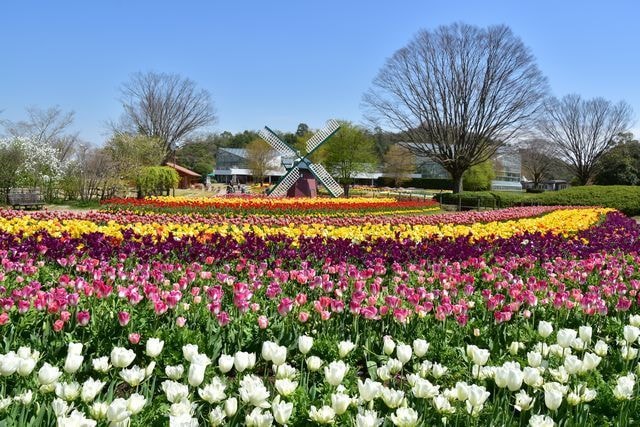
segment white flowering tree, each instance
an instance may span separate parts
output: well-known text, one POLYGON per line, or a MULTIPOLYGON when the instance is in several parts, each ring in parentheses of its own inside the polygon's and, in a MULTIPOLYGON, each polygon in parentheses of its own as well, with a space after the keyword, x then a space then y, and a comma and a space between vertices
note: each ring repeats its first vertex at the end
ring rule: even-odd
POLYGON ((12 177, 3 173, 3 187, 8 188, 15 186, 32 187, 42 187, 45 191, 45 195, 50 195, 50 191, 63 175, 68 162, 64 162, 59 159, 57 150, 50 144, 42 143, 30 138, 20 137, 0 139, 0 155, 10 157, 12 161, 9 165, 12 177))

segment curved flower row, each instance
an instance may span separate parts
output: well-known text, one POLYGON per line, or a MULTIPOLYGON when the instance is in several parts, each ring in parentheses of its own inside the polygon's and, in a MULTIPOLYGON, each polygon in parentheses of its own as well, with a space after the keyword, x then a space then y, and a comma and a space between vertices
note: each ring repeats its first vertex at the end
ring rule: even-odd
POLYGON ((426 239, 467 237, 472 240, 502 238, 508 238, 514 235, 529 233, 548 233, 566 236, 589 228, 601 220, 603 215, 613 210, 599 208, 591 209, 570 209, 556 210, 540 217, 486 223, 425 225, 427 224, 368 224, 341 226, 327 225, 323 223, 299 224, 292 224, 285 226, 272 226, 253 224, 240 225, 229 223, 212 224, 195 222, 187 224, 181 223, 119 223, 111 220, 105 224, 98 224, 90 220, 77 219, 65 220, 41 220, 26 216, 0 219, 0 231, 26 236, 42 232, 58 237, 65 235, 74 238, 93 233, 98 233, 121 241, 128 232, 141 236, 151 236, 155 239, 163 240, 169 236, 182 237, 197 237, 206 241, 213 235, 230 236, 237 241, 244 241, 248 232, 260 238, 272 236, 282 236, 296 241, 303 237, 333 239, 347 238, 356 241, 391 239, 420 241, 426 239))
POLYGON ((220 212, 227 213, 264 213, 272 215, 285 213, 294 214, 322 213, 323 215, 338 216, 352 212, 363 213, 368 212, 372 213, 376 212, 425 211, 437 209, 438 203, 431 199, 400 201, 393 198, 366 198, 362 197, 344 198, 272 198, 261 196, 227 196, 223 197, 192 198, 180 197, 150 197, 145 199, 125 198, 110 199, 101 203, 103 207, 112 210, 142 210, 146 211, 212 213, 220 212))

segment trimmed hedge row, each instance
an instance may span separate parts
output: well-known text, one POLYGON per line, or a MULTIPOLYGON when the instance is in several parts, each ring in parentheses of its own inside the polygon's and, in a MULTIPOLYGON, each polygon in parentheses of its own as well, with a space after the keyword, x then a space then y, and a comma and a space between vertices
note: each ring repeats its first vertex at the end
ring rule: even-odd
POLYGON ((515 192, 498 192, 494 191, 478 192, 465 192, 457 194, 447 194, 437 195, 434 199, 445 204, 460 205, 469 207, 502 208, 525 205, 550 205, 573 206, 598 206, 614 208, 630 216, 640 215, 640 187, 636 186, 583 186, 557 191, 549 191, 539 194, 515 192))

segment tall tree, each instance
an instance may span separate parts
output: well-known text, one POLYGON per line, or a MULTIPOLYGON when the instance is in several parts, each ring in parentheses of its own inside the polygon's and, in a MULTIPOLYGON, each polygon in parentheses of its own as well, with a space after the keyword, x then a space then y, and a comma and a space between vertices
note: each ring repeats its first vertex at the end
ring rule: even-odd
POLYGON ((104 149, 114 164, 114 171, 117 177, 130 183, 134 181, 141 168, 151 166, 158 166, 163 162, 162 142, 156 138, 141 135, 119 134, 115 134, 106 144, 104 149))
POLYGON ((122 102, 124 113, 120 122, 114 126, 120 133, 140 134, 160 140, 162 152, 165 161, 169 160, 171 155, 178 145, 194 132, 216 122, 216 117, 211 97, 208 91, 197 88, 195 82, 176 74, 171 74, 150 72, 144 73, 133 74, 129 82, 123 84, 121 88, 122 102))
POLYGON ((43 109, 33 106, 26 108, 27 118, 19 121, 4 120, 0 122, 9 136, 13 138, 25 138, 40 144, 44 144, 51 147, 56 151, 58 159, 62 162, 69 160, 73 155, 74 150, 78 144, 79 138, 77 133, 70 130, 73 123, 75 114, 73 111, 69 112, 65 112, 58 106, 43 109))
POLYGON ((616 136, 628 130, 631 121, 632 111, 631 107, 624 101, 615 104, 603 98, 583 99, 577 94, 565 95, 562 99, 550 98, 545 103, 545 115, 539 123, 539 128, 542 134, 556 146, 559 154, 569 165, 579 185, 587 185, 595 175, 600 159, 610 148, 616 144, 616 136))
POLYGON ((254 182, 262 183, 274 159, 274 152, 270 145, 261 139, 257 138, 247 145, 247 152, 248 168, 252 171, 254 182))
POLYGON ((632 133, 626 133, 616 136, 618 143, 602 156, 598 170, 595 176, 594 182, 599 185, 636 185, 640 183, 640 142, 634 139, 632 133))
POLYGON ((181 145, 176 152, 176 162, 180 165, 184 166, 204 176, 212 172, 215 166, 215 159, 218 147, 217 143, 221 139, 214 135, 208 135, 201 137, 190 139, 181 145))
POLYGON ((395 144, 389 147, 383 158, 384 170, 384 174, 394 179, 394 187, 398 187, 403 182, 410 180, 412 175, 416 169, 416 159, 414 154, 405 147, 395 144))
POLYGON ((522 170, 526 178, 531 180, 534 184, 534 188, 538 188, 544 179, 550 179, 555 165, 557 161, 554 152, 553 144, 546 140, 542 139, 529 139, 524 141, 520 150, 522 170))
POLYGON ((377 161, 377 157, 375 153, 375 143, 372 137, 367 134, 364 129, 345 121, 340 121, 340 130, 323 145, 324 153, 324 162, 327 169, 343 185, 345 197, 348 197, 350 187, 356 174, 370 170, 374 168, 377 161))
POLYGON ((449 172, 454 182, 454 191, 462 191, 462 176, 466 170, 491 158, 499 148, 528 125, 540 110, 547 88, 547 83, 528 48, 505 25, 482 28, 464 24, 454 24, 440 27, 433 31, 422 30, 403 48, 397 51, 386 63, 374 80, 372 88, 364 95, 364 103, 370 119, 382 126, 390 127, 403 133, 403 145, 418 155, 431 158, 449 172))

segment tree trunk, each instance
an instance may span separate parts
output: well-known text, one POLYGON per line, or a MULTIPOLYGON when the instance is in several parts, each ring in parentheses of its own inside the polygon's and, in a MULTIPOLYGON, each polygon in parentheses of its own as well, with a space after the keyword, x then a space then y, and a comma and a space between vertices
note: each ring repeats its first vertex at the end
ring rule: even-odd
POLYGON ((453 186, 453 193, 459 193, 463 191, 463 183, 462 174, 455 174, 457 175, 452 174, 453 186))
POLYGON ((348 198, 349 196, 349 194, 350 184, 346 183, 347 184, 343 184, 344 196, 344 197, 348 198))

